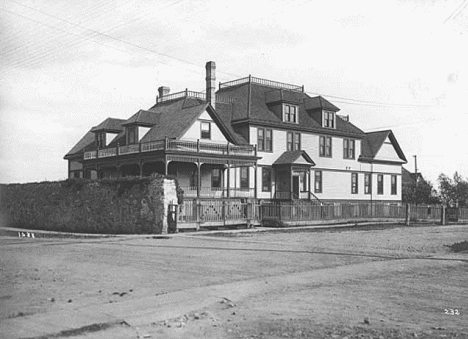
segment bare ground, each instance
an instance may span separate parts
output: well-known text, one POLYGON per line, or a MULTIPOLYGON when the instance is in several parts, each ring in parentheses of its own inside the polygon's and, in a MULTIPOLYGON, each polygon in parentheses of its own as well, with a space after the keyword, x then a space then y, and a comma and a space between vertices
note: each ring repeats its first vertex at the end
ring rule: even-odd
POLYGON ((125 309, 126 305, 142 305, 149 300, 155 303, 150 313, 139 319, 138 312, 124 314, 124 322, 91 326, 66 332, 50 331, 57 337, 108 338, 373 338, 468 338, 468 256, 467 252, 453 253, 448 246, 468 240, 468 226, 395 227, 312 232, 264 233, 242 233, 232 237, 187 235, 168 238, 46 239, 22 239, 7 237, 0 238, 0 325, 19 319, 26 323, 43 315, 74 311, 78 314, 106 307, 125 309), (214 302, 199 301, 199 308, 174 297, 186 291, 190 296, 192 290, 214 302), (167 300, 172 301, 171 316, 164 317, 162 311, 167 300))

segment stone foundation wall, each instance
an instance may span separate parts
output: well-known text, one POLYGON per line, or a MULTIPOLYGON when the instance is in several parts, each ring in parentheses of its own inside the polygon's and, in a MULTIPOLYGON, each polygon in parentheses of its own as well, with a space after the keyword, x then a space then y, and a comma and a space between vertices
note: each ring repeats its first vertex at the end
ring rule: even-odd
POLYGON ((150 233, 157 234, 167 232, 167 216, 168 204, 178 202, 176 181, 162 176, 158 176, 97 180, 73 179, 57 182, 52 182, 0 185, 0 223, 4 226, 43 230, 70 232, 112 234, 150 233))

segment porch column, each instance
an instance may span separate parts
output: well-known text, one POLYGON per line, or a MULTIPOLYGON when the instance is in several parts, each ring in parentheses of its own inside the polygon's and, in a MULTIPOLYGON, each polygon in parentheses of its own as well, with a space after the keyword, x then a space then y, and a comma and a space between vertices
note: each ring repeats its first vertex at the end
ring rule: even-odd
POLYGON ((228 159, 227 172, 227 198, 231 197, 230 196, 230 162, 228 159))
POLYGON ((308 176, 307 174, 308 184, 308 199, 311 200, 311 172, 310 167, 307 171, 308 176))
POLYGON ((254 169, 254 197, 256 200, 258 196, 257 191, 257 180, 258 182, 257 173, 257 168, 258 168, 256 163, 255 162, 254 169))
POLYGON ((143 162, 141 159, 139 162, 139 176, 142 177, 143 175, 143 162))
POLYGON ((200 198, 201 182, 201 167, 200 160, 198 157, 197 166, 197 198, 200 198))
POLYGON ((164 169, 164 173, 167 177, 168 173, 168 165, 167 156, 165 156, 164 163, 165 168, 164 169))

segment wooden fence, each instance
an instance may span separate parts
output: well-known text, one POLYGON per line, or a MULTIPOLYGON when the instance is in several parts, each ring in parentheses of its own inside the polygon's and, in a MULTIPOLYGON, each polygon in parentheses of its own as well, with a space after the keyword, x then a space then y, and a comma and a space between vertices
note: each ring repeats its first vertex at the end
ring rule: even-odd
POLYGON ((302 225, 318 223, 322 221, 332 221, 387 220, 404 221, 408 224, 412 222, 437 222, 468 221, 468 208, 457 208, 455 213, 446 207, 435 205, 430 206, 375 203, 350 203, 318 204, 314 202, 308 202, 294 203, 282 202, 258 204, 253 202, 248 202, 244 199, 211 199, 209 200, 187 200, 182 204, 178 206, 178 214, 177 218, 178 228, 215 227, 233 225, 250 225, 254 224, 273 225, 302 225), (441 220, 444 214, 445 219, 441 220))
POLYGON ((259 205, 245 202, 239 199, 218 199, 214 200, 187 200, 182 204, 178 206, 177 221, 178 225, 183 228, 216 227, 230 225, 240 225, 244 224, 249 225, 255 221, 260 220, 259 209, 259 205))

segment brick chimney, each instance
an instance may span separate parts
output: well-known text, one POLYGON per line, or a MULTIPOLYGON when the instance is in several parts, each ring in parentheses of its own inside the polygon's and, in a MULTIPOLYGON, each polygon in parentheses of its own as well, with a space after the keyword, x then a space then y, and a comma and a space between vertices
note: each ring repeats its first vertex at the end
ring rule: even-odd
POLYGON ((158 88, 159 98, 161 98, 165 95, 168 95, 170 92, 170 88, 165 86, 162 86, 158 88))
POLYGON ((206 63, 206 99, 208 103, 210 103, 213 108, 215 108, 216 94, 215 95, 216 89, 216 78, 215 73, 216 65, 214 61, 210 61, 206 63))

